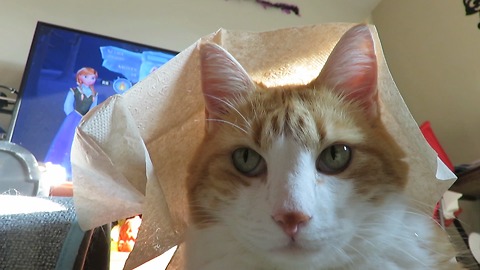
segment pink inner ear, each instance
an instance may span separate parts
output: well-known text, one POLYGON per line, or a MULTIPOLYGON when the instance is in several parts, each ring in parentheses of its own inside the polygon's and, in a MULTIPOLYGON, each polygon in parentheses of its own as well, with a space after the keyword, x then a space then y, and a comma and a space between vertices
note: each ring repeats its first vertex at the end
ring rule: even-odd
POLYGON ((224 114, 228 108, 228 104, 233 102, 238 97, 255 88, 254 84, 247 73, 234 57, 221 47, 213 43, 203 43, 199 45, 200 59, 200 63, 202 86, 206 104, 206 109, 209 115, 212 116, 224 114))
POLYGON ((350 100, 359 102, 370 116, 377 115, 378 106, 377 101, 378 96, 377 85, 377 61, 375 51, 374 42, 368 26, 364 25, 359 25, 352 28, 345 33, 335 47, 315 83, 316 85, 325 86, 335 91, 339 91, 343 95, 350 100))

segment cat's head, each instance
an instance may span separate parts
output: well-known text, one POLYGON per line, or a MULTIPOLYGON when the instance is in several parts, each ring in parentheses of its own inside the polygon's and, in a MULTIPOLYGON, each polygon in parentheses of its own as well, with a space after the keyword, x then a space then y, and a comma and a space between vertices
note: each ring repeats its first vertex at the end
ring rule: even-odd
POLYGON ((280 260, 324 258, 341 253, 331 247, 332 242, 348 247, 366 223, 376 220, 372 218, 403 191, 407 180, 407 166, 402 160, 404 154, 382 124, 378 100, 377 81, 377 63, 373 39, 367 26, 359 25, 347 31, 333 50, 319 76, 308 85, 267 88, 255 83, 241 65, 227 52, 217 45, 209 43, 200 45, 202 87, 205 98, 207 123, 206 136, 191 165, 188 183, 191 221, 196 227, 223 226, 240 242, 259 253, 280 260))

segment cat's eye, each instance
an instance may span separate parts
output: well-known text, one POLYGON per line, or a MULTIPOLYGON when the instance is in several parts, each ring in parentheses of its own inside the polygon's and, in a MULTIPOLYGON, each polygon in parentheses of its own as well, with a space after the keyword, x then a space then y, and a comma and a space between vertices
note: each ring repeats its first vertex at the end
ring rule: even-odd
POLYGON ((335 144, 328 147, 322 151, 318 157, 316 162, 316 166, 317 170, 323 173, 330 174, 335 174, 339 173, 343 171, 347 168, 350 163, 351 157, 351 149, 349 146, 341 144, 335 144))
POLYGON ((266 165, 264 160, 262 156, 255 151, 249 148, 240 148, 235 150, 232 155, 232 161, 235 168, 241 173, 247 176, 256 176, 262 174, 266 169, 266 165))

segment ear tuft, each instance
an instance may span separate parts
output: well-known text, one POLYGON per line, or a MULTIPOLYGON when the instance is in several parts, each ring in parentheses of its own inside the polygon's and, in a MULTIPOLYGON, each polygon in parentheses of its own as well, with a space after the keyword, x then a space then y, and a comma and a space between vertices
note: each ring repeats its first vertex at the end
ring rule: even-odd
POLYGON ((255 85, 247 73, 234 57, 219 45, 208 42, 199 44, 201 78, 202 88, 206 103, 206 109, 209 114, 214 115, 224 114, 227 108, 226 104, 237 98, 237 97, 255 89, 255 85))
POLYGON ((323 86, 338 92, 350 100, 359 102, 369 116, 374 117, 378 114, 378 105, 377 101, 378 97, 377 84, 377 62, 374 43, 371 33, 367 25, 357 25, 346 32, 341 38, 333 50, 320 74, 315 82, 315 86, 323 86))

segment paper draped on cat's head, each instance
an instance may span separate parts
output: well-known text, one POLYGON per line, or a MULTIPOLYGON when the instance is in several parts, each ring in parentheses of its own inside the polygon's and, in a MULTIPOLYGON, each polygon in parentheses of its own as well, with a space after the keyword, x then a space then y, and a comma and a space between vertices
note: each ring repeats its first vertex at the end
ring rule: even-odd
MULTIPOLYGON (((377 64, 374 42, 368 26, 364 25, 357 25, 345 33, 335 47, 318 77, 312 82, 313 88, 320 89, 325 87, 338 92, 353 102, 360 103, 369 117, 378 117, 377 64)), ((212 116, 222 114, 228 105, 225 101, 236 98, 256 89, 256 85, 242 66, 230 53, 217 44, 204 42, 199 44, 200 53, 202 86, 206 103, 207 114, 212 116)))

